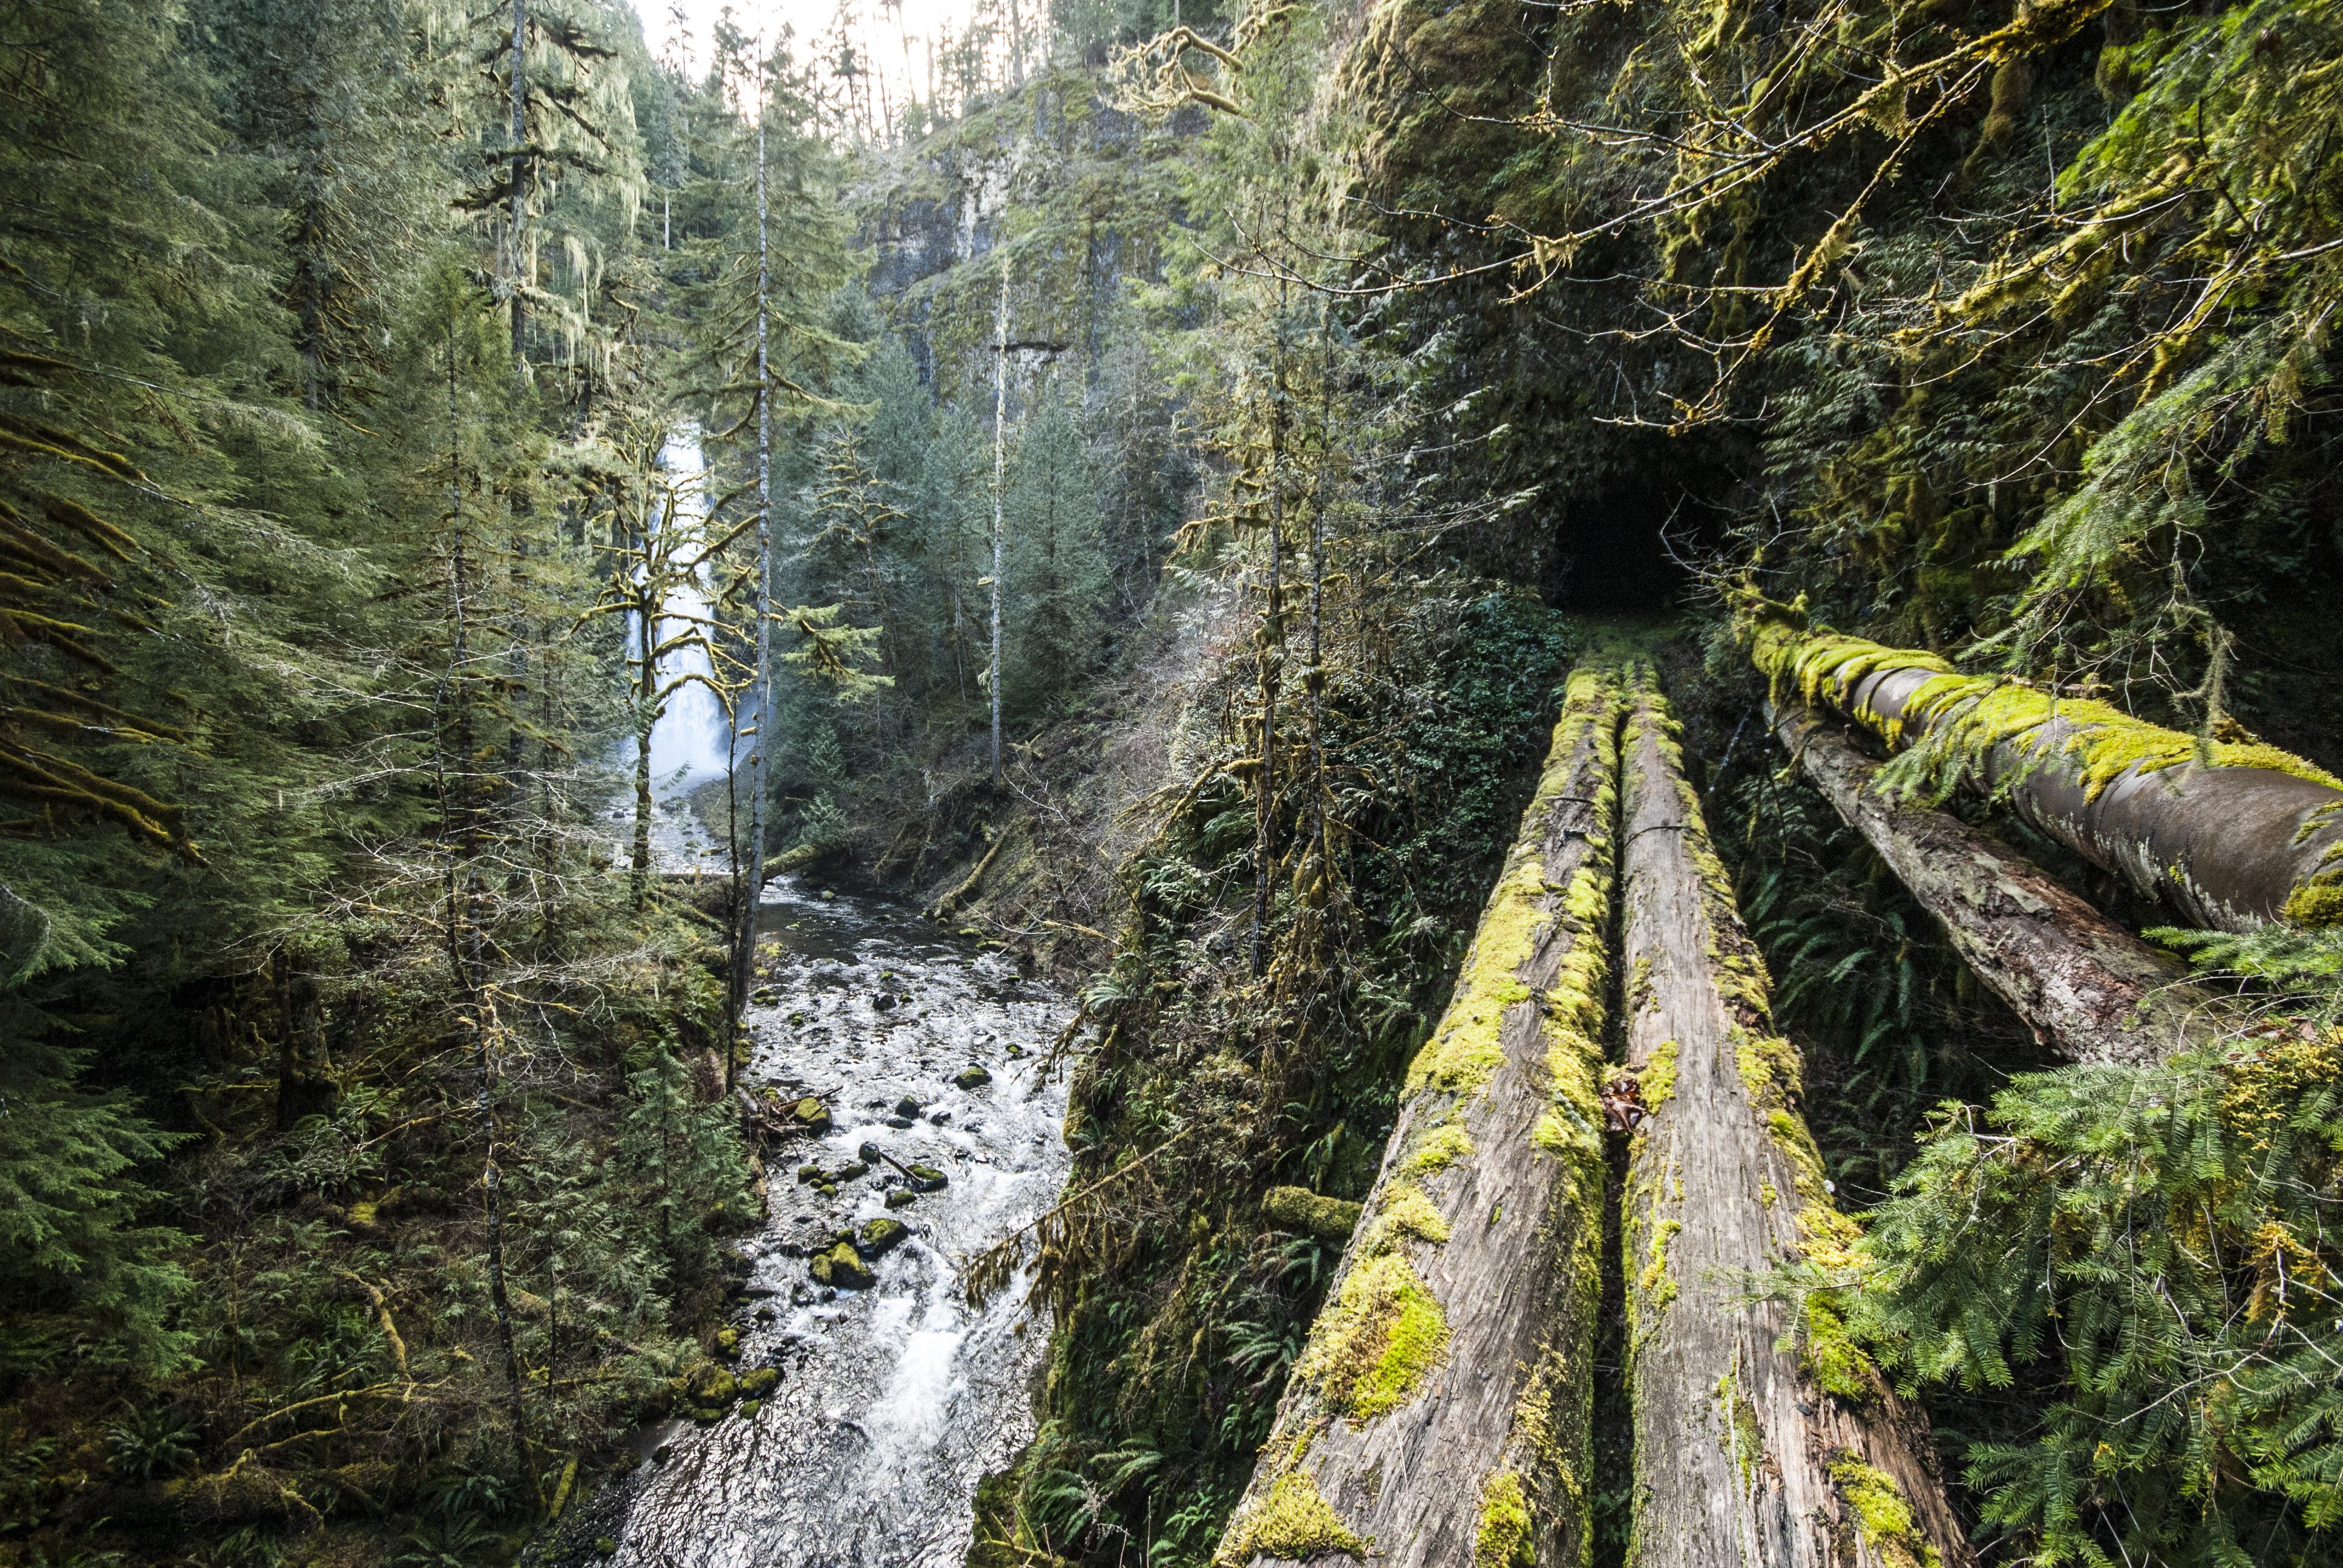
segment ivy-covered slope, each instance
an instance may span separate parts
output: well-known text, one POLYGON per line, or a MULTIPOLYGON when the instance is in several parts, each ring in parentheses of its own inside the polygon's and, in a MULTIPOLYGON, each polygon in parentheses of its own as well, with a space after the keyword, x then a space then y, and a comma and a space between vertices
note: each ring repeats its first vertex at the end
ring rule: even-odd
POLYGON ((1839 628, 2056 678, 2227 740, 2242 727, 2332 765, 2338 628, 2315 608, 2343 561, 2333 528, 2337 413, 2323 356, 2339 280, 2333 163, 2323 155, 2337 121, 2334 10, 2301 0, 2171 10, 2087 0, 2056 5, 1818 0, 1541 9, 1397 0, 1375 6, 1348 77, 1365 123, 1363 194, 1381 208, 1389 276, 1418 279, 1485 269, 1413 297, 1417 339, 1444 335, 1458 438, 1484 449, 1498 484, 1541 483, 1544 505, 1518 528, 1479 542, 1489 558, 1564 590, 1563 562, 1610 558, 1606 534, 1669 519, 1680 547, 1711 548, 1839 628))

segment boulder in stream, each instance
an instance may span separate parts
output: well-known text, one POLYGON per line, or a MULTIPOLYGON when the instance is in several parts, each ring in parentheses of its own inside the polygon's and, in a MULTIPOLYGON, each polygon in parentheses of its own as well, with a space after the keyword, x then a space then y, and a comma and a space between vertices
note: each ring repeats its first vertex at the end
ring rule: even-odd
POLYGON ((920 1115, 923 1108, 920 1101, 908 1095, 899 1100, 894 1108, 894 1113, 899 1117, 910 1118, 920 1115))
POLYGON ((905 1187, 888 1190, 884 1200, 886 1206, 891 1210, 908 1207, 916 1201, 916 1194, 905 1187))
POLYGON ((854 1245, 863 1257, 873 1258, 882 1256, 909 1239, 910 1231, 902 1221, 889 1217, 875 1217, 864 1222, 856 1234, 854 1245))
POLYGON ((971 1065, 956 1076, 952 1082, 963 1091, 972 1090, 990 1083, 992 1076, 981 1066, 971 1065))
POLYGON ((797 1102, 791 1113, 793 1121, 799 1130, 817 1133, 827 1132, 832 1124, 829 1108, 818 1098, 807 1096, 797 1102))
POLYGON ((875 1284, 875 1276, 865 1267, 853 1244, 841 1241, 829 1251, 815 1257, 810 1266, 811 1277, 820 1284, 837 1289, 862 1290, 875 1284))
POLYGON ((914 1164, 907 1167, 911 1190, 916 1192, 930 1192, 942 1190, 948 1185, 948 1177, 937 1168, 921 1164, 914 1164))

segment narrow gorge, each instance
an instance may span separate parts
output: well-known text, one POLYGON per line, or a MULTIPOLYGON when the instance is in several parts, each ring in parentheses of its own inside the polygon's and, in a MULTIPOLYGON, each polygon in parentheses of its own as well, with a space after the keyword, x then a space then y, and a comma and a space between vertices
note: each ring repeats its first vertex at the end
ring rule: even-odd
POLYGON ((2328 1568, 2343 1538, 2343 462, 2328 339, 2343 288, 2343 9, 2321 0, 0 0, 0 1568, 2328 1568))

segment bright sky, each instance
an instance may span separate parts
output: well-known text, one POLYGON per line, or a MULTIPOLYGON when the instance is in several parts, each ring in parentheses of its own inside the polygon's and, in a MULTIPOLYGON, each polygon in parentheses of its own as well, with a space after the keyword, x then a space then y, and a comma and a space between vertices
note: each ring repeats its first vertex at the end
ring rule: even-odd
MULTIPOLYGON (((730 0, 736 25, 748 33, 773 38, 784 25, 792 29, 801 60, 809 43, 830 32, 842 5, 851 13, 850 31, 859 40, 869 65, 883 78, 889 103, 900 106, 908 95, 926 98, 929 77, 929 42, 949 27, 955 35, 964 30, 976 0, 730 0)), ((636 0, 654 55, 665 59, 677 28, 676 11, 689 36, 689 59, 694 75, 706 66, 708 42, 728 0, 636 0)), ((1029 17, 1047 0, 1031 0, 1029 17)))

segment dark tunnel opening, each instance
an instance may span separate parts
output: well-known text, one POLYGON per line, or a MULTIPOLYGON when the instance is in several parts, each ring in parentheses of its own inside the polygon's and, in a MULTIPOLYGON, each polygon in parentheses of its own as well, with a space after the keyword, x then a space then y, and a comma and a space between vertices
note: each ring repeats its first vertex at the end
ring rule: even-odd
POLYGON ((1653 476, 1644 483, 1624 480, 1595 494, 1567 498, 1554 524, 1541 590, 1545 601, 1558 609, 1601 614, 1651 613, 1673 608, 1692 582, 1691 566, 1721 542, 1725 513, 1704 486, 1687 482, 1678 475, 1653 476))

